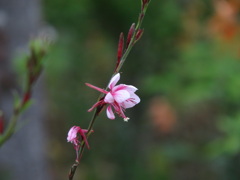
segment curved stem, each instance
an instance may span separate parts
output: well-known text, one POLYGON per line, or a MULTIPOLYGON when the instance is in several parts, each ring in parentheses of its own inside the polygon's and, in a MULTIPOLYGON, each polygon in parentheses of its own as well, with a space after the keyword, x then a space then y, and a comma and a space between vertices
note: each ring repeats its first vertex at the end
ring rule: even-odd
POLYGON ((17 122, 19 115, 17 112, 16 114, 14 114, 10 120, 10 124, 8 125, 6 130, 3 135, 0 136, 0 147, 13 135, 16 127, 17 122))

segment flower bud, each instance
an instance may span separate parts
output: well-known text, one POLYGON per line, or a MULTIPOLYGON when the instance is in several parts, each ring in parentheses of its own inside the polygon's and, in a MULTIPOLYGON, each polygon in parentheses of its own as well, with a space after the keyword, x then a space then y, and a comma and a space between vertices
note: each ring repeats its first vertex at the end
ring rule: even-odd
POLYGON ((121 33, 119 39, 118 47, 117 56, 117 61, 115 71, 120 63, 121 58, 123 53, 124 43, 124 37, 123 33, 121 33))
POLYGON ((150 2, 150 0, 142 0, 142 9, 145 9, 143 8, 147 5, 146 4, 150 2))
POLYGON ((144 30, 143 29, 139 29, 136 34, 135 38, 135 42, 136 42, 142 37, 144 30))
POLYGON ((22 101, 22 105, 24 105, 30 100, 31 96, 31 92, 29 91, 25 93, 22 101))
POLYGON ((126 45, 126 49, 128 47, 130 42, 131 42, 132 36, 135 29, 135 23, 133 23, 130 28, 128 33, 126 45))

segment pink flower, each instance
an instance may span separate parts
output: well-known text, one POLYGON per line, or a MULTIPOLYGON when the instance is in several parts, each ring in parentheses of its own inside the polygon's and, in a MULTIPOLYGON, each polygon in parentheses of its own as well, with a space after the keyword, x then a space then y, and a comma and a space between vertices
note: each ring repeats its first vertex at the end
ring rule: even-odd
POLYGON ((92 106, 88 111, 91 111, 98 106, 102 106, 106 104, 108 105, 107 108, 107 117, 110 119, 115 119, 115 117, 114 113, 112 109, 113 108, 118 115, 123 118, 124 118, 124 122, 129 120, 128 116, 127 118, 124 113, 125 109, 130 108, 134 106, 140 102, 140 98, 134 92, 138 89, 132 85, 128 85, 122 84, 116 86, 116 85, 120 78, 120 74, 118 73, 111 79, 109 84, 108 87, 111 91, 107 91, 103 89, 97 87, 90 84, 86 83, 86 85, 103 93, 106 94, 104 98, 92 106))
POLYGON ((69 130, 68 134, 67 141, 73 143, 75 150, 78 151, 81 145, 81 141, 83 140, 88 148, 89 150, 89 145, 85 134, 86 134, 88 130, 82 129, 78 126, 74 126, 69 130), (81 140, 79 140, 79 139, 79 134, 81 138, 81 140))

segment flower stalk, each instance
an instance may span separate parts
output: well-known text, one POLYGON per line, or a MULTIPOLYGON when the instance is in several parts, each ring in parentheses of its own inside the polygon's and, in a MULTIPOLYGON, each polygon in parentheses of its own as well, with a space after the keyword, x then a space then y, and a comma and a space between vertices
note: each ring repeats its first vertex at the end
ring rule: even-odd
MULTIPOLYGON (((118 42, 117 60, 115 69, 113 73, 112 78, 114 78, 114 76, 118 74, 122 67, 131 50, 135 44, 141 37, 143 33, 143 29, 142 31, 141 26, 150 1, 151 0, 141 0, 142 4, 141 9, 141 11, 139 15, 137 24, 135 27, 135 23, 132 24, 129 30, 126 43, 125 50, 124 47, 124 37, 123 33, 120 34, 119 43, 118 42)), ((89 109, 91 110, 95 107, 95 110, 89 124, 88 129, 86 135, 87 140, 93 130, 93 128, 94 124, 97 117, 102 110, 106 104, 106 103, 101 104, 99 102, 103 101, 106 96, 106 92, 108 93, 109 86, 108 86, 104 89, 98 89, 101 93, 98 98, 97 102, 93 108, 89 109)), ((77 159, 76 159, 74 164, 72 165, 68 176, 69 180, 73 180, 76 170, 80 163, 81 158, 85 149, 86 141, 82 141, 78 152, 77 159)), ((90 87, 94 85, 88 84, 86 84, 90 87)), ((98 86, 93 88, 97 90, 98 86)), ((126 122, 128 120, 127 116, 126 118, 126 122)))
POLYGON ((127 42, 126 49, 125 49, 120 61, 120 62, 117 66, 113 75, 113 76, 119 72, 123 65, 131 50, 135 44, 141 37, 143 33, 143 30, 141 28, 142 23, 149 4, 150 2, 150 0, 142 0, 142 6, 141 11, 139 15, 137 25, 133 24, 132 25, 130 28, 128 35, 130 39, 130 43, 128 39, 127 42), (137 38, 137 35, 139 31, 141 35, 140 37, 139 34, 137 38))
POLYGON ((39 77, 42 71, 43 67, 43 58, 45 57, 46 51, 46 44, 42 42, 44 41, 38 40, 36 40, 32 42, 30 49, 30 54, 27 58, 27 65, 26 63, 27 69, 26 67, 27 72, 27 76, 25 81, 26 83, 23 95, 21 97, 17 94, 15 94, 13 112, 10 118, 8 126, 4 130, 3 121, 3 112, 0 111, 1 113, 0 122, 2 129, 0 135, 0 147, 15 133, 18 120, 20 116, 26 108, 28 108, 31 103, 31 99, 33 86, 39 77))

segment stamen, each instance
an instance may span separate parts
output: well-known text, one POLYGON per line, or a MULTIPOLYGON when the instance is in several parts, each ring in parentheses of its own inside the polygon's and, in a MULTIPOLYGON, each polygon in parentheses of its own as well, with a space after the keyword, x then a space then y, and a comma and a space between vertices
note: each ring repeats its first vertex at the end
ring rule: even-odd
POLYGON ((108 91, 105 90, 100 88, 88 83, 85 83, 87 86, 96 90, 105 94, 109 93, 108 92, 108 91))

